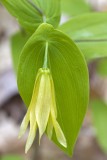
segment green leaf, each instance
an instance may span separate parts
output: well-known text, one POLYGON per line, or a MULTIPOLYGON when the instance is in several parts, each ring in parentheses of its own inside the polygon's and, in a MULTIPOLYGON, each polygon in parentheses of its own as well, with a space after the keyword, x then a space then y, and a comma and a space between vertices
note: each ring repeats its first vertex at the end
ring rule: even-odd
POLYGON ((103 77, 107 77, 107 58, 101 58, 101 60, 100 58, 98 62, 97 60, 97 64, 96 68, 97 74, 103 77))
POLYGON ((103 39, 107 38, 107 13, 91 13, 89 14, 81 15, 77 17, 71 19, 67 22, 63 24, 60 26, 59 27, 60 30, 67 34, 72 38, 75 40, 89 40, 93 39, 94 40, 99 39, 103 39))
POLYGON ((4 156, 3 155, 2 160, 22 160, 22 157, 21 157, 17 155, 6 155, 8 156, 4 156))
POLYGON ((89 12, 91 11, 90 5, 85 1, 87 0, 61 0, 62 9, 63 13, 66 13, 67 15, 74 16, 89 12))
POLYGON ((34 84, 38 69, 42 67, 44 62, 44 57, 46 45, 48 42, 48 47, 49 67, 51 70, 55 88, 56 99, 58 114, 58 122, 62 129, 67 141, 67 148, 62 147, 58 142, 56 138, 54 132, 53 140, 59 147, 67 153, 71 155, 74 145, 85 115, 88 101, 88 95, 89 90, 87 65, 86 64, 83 56, 77 47, 71 39, 61 32, 55 29, 49 24, 42 24, 27 42, 21 54, 19 66, 18 71, 18 85, 20 93, 23 99, 28 107, 31 99, 34 84))
POLYGON ((107 21, 107 13, 92 13, 90 14, 82 15, 72 19, 67 22, 61 26, 60 25, 59 29, 64 32, 68 35, 76 42, 78 46, 82 51, 86 58, 88 60, 101 57, 107 56, 107 21))
POLYGON ((59 23, 60 19, 60 0, 17 0, 19 1, 13 0, 1 0, 2 4, 6 7, 11 14, 16 17, 19 22, 25 29, 31 33, 33 33, 41 23, 46 22, 53 25, 55 27, 57 27, 59 23))
POLYGON ((92 60, 99 58, 101 58, 105 57, 103 58, 107 57, 107 41, 95 41, 97 42, 91 41, 93 42, 89 41, 91 42, 78 42, 76 43, 77 45, 80 49, 84 55, 88 63, 89 62, 92 60))
POLYGON ((18 64, 21 51, 27 41, 29 37, 29 35, 27 35, 24 33, 19 32, 17 33, 11 37, 11 49, 12 53, 13 65, 16 72, 17 72, 18 64))
POLYGON ((100 100, 94 100, 91 102, 92 116, 94 125, 96 130, 96 134, 99 144, 106 153, 107 153, 107 104, 106 104, 100 100))

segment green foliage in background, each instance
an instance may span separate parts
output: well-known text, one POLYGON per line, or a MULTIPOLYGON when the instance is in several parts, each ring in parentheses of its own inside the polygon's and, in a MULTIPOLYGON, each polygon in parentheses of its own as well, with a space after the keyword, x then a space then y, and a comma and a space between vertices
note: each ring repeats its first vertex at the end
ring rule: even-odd
POLYGON ((95 100, 91 101, 91 102, 90 106, 91 105, 92 113, 93 125, 94 123, 97 139, 99 143, 99 144, 106 153, 107 153, 107 104, 105 103, 101 100, 97 100, 99 99, 95 100))
POLYGON ((89 5, 86 1, 87 0, 61 0, 61 4, 62 12, 65 13, 70 16, 76 16, 80 14, 86 13, 91 11, 91 7, 89 5))
POLYGON ((11 14, 16 17, 16 18, 22 26, 23 27, 28 31, 31 33, 33 33, 41 23, 45 22, 51 24, 55 27, 57 27, 59 23, 60 19, 60 0, 27 0, 17 0, 19 1, 13 0, 1 0, 2 4, 6 7, 11 14))
POLYGON ((22 157, 21 157, 17 155, 6 155, 8 156, 3 156, 1 160, 23 160, 22 157))
POLYGON ((11 46, 12 56, 14 68, 16 72, 17 72, 19 60, 20 53, 23 47, 27 41, 29 37, 29 35, 25 35, 27 34, 23 32, 19 32, 17 33, 11 37, 11 46))
POLYGON ((99 59, 99 61, 97 63, 96 70, 98 75, 102 76, 103 77, 107 78, 107 58, 106 57, 104 58, 99 59))
POLYGON ((107 56, 107 13, 89 13, 91 14, 87 14, 81 15, 77 17, 73 18, 64 24, 60 26, 59 25, 59 30, 63 31, 65 33, 73 39, 76 43, 83 53, 87 61, 89 61, 93 59, 107 56))

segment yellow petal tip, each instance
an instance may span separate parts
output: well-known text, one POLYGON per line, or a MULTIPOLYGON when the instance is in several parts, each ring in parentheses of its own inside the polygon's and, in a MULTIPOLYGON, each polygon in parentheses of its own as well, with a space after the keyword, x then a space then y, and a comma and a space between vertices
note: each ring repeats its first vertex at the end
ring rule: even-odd
POLYGON ((25 154, 27 154, 29 149, 26 147, 25 150, 25 154))
POLYGON ((67 148, 67 142, 66 141, 62 143, 62 146, 66 148, 67 148))

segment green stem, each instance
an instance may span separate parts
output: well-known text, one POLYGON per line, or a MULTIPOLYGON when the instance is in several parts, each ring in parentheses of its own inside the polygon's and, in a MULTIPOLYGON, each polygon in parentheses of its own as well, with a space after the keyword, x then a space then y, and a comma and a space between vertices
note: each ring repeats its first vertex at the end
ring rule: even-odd
POLYGON ((47 16, 43 15, 43 22, 46 23, 46 17, 47 16))
POLYGON ((48 68, 48 42, 46 42, 45 53, 44 57, 44 61, 43 68, 46 68, 44 69, 48 68))

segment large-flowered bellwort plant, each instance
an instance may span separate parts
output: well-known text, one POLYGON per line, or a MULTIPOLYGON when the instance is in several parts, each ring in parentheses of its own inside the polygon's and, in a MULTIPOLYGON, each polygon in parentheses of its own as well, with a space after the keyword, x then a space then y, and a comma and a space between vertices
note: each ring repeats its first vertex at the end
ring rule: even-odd
MULTIPOLYGON (((22 122, 20 130, 19 137, 22 137, 30 124, 29 133, 26 145, 25 152, 27 153, 33 143, 36 136, 37 128, 39 131, 39 143, 44 133, 46 133, 49 138, 66 153, 70 156, 73 152, 74 146, 86 112, 87 107, 88 103, 89 91, 89 79, 87 65, 84 57, 80 50, 85 50, 82 48, 79 49, 75 43, 82 38, 81 34, 77 34, 85 30, 81 30, 81 29, 85 22, 84 17, 81 23, 81 17, 71 20, 64 25, 58 26, 60 23, 61 12, 60 7, 60 0, 0 0, 7 9, 18 21, 23 29, 12 37, 12 51, 14 64, 16 70, 17 76, 17 80, 19 92, 24 102, 28 108, 27 112, 22 122), (71 39, 73 37, 70 35, 73 35, 75 42, 71 39), (78 23, 75 22, 78 20, 78 23)), ((79 47, 83 47, 83 43, 80 45, 77 43, 79 47)), ((85 36, 90 34, 85 32, 85 36)), ((85 51, 89 51, 86 47, 85 51)), ((91 20, 94 18, 90 18, 91 20)))
POLYGON ((27 154, 27 152, 31 146, 35 138, 36 134, 37 126, 39 129, 39 138, 40 140, 42 136, 45 131, 46 130, 47 130, 47 134, 50 139, 51 139, 53 131, 53 127, 55 130, 56 136, 60 144, 64 146, 65 147, 67 147, 67 144, 66 139, 62 130, 60 126, 57 121, 57 110, 55 96, 54 84, 50 70, 51 69, 45 68, 40 68, 37 74, 37 75, 34 86, 32 97, 27 113, 25 116, 21 126, 19 137, 21 137, 25 132, 30 120, 30 130, 27 142, 25 151, 27 154))

